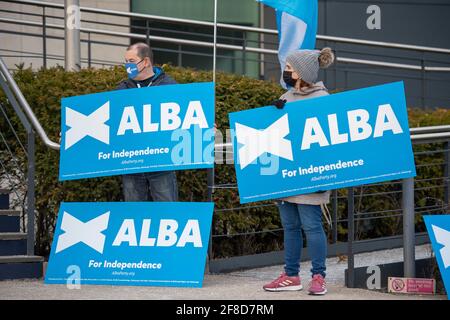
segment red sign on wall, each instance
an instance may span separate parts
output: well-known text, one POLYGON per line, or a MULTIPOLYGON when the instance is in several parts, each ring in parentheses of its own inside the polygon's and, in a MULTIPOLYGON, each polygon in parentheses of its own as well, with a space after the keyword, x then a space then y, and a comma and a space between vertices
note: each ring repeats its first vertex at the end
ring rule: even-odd
POLYGON ((436 283, 435 279, 417 278, 402 278, 388 277, 388 292, 397 293, 423 294, 435 294, 436 283))

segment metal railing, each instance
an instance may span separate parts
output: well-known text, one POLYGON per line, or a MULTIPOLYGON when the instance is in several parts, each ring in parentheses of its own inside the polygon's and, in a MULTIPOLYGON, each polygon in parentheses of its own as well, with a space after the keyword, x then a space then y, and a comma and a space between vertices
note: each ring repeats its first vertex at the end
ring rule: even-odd
MULTIPOLYGON (((338 254, 337 247, 342 248, 338 241, 338 224, 347 224, 347 250, 341 253, 346 253, 348 258, 348 287, 354 287, 355 251, 357 228, 358 223, 369 222, 379 219, 398 217, 403 219, 403 233, 401 239, 389 236, 367 240, 364 240, 364 247, 375 249, 390 248, 395 247, 391 242, 397 240, 402 240, 396 244, 403 247, 404 259, 404 276, 409 277, 415 277, 415 252, 416 238, 420 237, 422 244, 426 239, 426 233, 416 233, 416 216, 425 213, 450 213, 450 125, 413 128, 410 129, 411 138, 414 146, 429 144, 443 144, 443 147, 436 150, 414 151, 415 158, 443 154, 444 162, 423 163, 416 166, 418 177, 399 180, 347 188, 347 195, 339 196, 337 190, 333 190, 331 198, 332 214, 331 242, 328 249, 332 256, 338 254), (401 196, 400 208, 374 211, 361 211, 360 207, 355 206, 355 201, 361 202, 363 198, 393 196, 401 196), (443 199, 436 198, 427 196, 425 200, 432 200, 435 204, 415 205, 415 194, 432 189, 443 189, 443 199), (420 178, 420 170, 429 168, 431 166, 443 166, 442 176, 429 178, 420 178), (397 186, 394 191, 363 193, 364 189, 376 188, 382 186, 397 186), (339 211, 338 200, 347 200, 347 212, 339 211), (414 185, 428 182, 438 182, 438 184, 424 187, 418 187, 414 185), (386 242, 384 246, 376 246, 372 244, 381 241, 386 242), (360 190, 357 195, 355 190, 360 190), (344 214, 347 216, 338 218, 344 214)), ((269 252, 263 254, 246 256, 234 258, 233 262, 235 268, 258 267, 279 263, 283 263, 282 256, 276 252, 269 252)), ((240 237, 281 232, 282 228, 275 229, 212 235, 212 239, 240 237)), ((275 206, 274 202, 266 204, 256 204, 227 208, 215 208, 215 212, 225 212, 240 211, 275 206)), ((225 259, 219 259, 210 261, 212 271, 228 271, 233 270, 233 266, 225 259)), ((207 187, 215 192, 219 192, 223 189, 238 189, 236 184, 223 181, 215 185, 210 183, 207 187)), ((216 144, 215 152, 232 158, 232 143, 227 143, 216 144)), ((419 203, 425 199, 418 199, 419 203)), ((363 248, 358 251, 364 252, 363 248)))
MULTIPOLYGON (((80 7, 81 12, 101 14, 110 15, 118 17, 135 18, 182 24, 189 24, 199 26, 213 27, 214 26, 213 22, 202 21, 198 20, 175 18, 155 15, 134 13, 103 9, 86 7, 80 7)), ((450 49, 414 45, 377 41, 373 41, 341 37, 321 35, 317 35, 317 40, 322 40, 347 43, 368 45, 372 46, 396 48, 427 52, 445 53, 450 55, 450 49)), ((217 23, 217 27, 221 28, 261 33, 276 35, 278 34, 278 30, 243 26, 231 24, 217 23)), ((32 5, 41 7, 63 9, 65 5, 41 1, 25 0, 2 0, 2 2, 6 2, 32 5)), ((271 52, 278 53, 274 50, 266 51, 267 50, 258 51, 262 48, 253 48, 260 53, 271 52)))
POLYGON ((10 89, 14 94, 18 105, 22 106, 22 110, 26 115, 32 126, 36 131, 46 146, 50 148, 55 150, 59 150, 60 146, 59 144, 50 140, 42 126, 33 112, 30 106, 21 91, 17 84, 11 75, 6 65, 0 56, 0 69, 1 75, 5 78, 1 80, 5 82, 5 85, 9 85, 10 89))
POLYGON ((36 124, 40 125, 32 111, 28 116, 32 115, 36 122, 35 124, 32 124, 24 113, 20 103, 26 101, 17 85, 12 78, 2 59, 0 57, 0 85, 7 98, 9 103, 18 117, 26 132, 27 142, 26 150, 21 142, 7 115, 6 106, 0 104, 0 107, 5 120, 6 120, 22 148, 26 156, 27 165, 25 174, 21 168, 20 164, 15 161, 15 155, 12 153, 7 141, 2 135, 2 141, 8 151, 11 158, 16 166, 15 169, 23 173, 18 178, 12 177, 8 169, 7 164, 0 159, 1 165, 10 187, 18 199, 22 198, 22 203, 27 202, 22 208, 22 216, 28 218, 24 224, 27 235, 27 255, 34 255, 35 231, 35 164, 35 134, 32 126, 36 124), (26 184, 26 192, 19 190, 21 182, 26 184), (16 180, 19 180, 19 186, 16 180))
MULTIPOLYGON (((450 54, 450 49, 412 45, 406 44, 385 42, 321 35, 317 35, 318 40, 364 45, 377 47, 390 48, 437 53, 450 54)), ((211 42, 189 40, 178 38, 152 36, 149 31, 145 34, 113 31, 90 28, 80 28, 82 32, 93 34, 97 34, 157 41, 213 48, 213 43, 211 42)), ((198 20, 182 19, 160 16, 117 11, 85 7, 80 7, 80 12, 85 12, 123 17, 192 25, 213 27, 213 23, 198 20)), ((385 62, 341 57, 337 57, 337 61, 358 64, 371 65, 414 70, 450 72, 450 67, 436 67, 385 62)), ((41 27, 42 28, 64 29, 64 25, 45 23, 46 18, 56 18, 63 19, 63 17, 46 15, 44 11, 42 14, 42 22, 36 22, 24 20, 1 18, 0 22, 15 24, 41 27)), ((242 45, 229 45, 218 42, 217 47, 222 49, 237 50, 265 54, 278 54, 278 50, 247 46, 244 42, 242 45)), ((278 30, 250 27, 230 24, 218 23, 218 28, 277 35, 278 30)), ((1 0, 1 2, 5 2, 25 4, 47 8, 51 8, 64 9, 64 5, 46 2, 27 0, 1 0)), ((111 25, 121 27, 133 27, 129 25, 110 24, 106 22, 95 22, 101 25, 111 25)), ((29 15, 40 16, 39 14, 31 14, 29 15)), ((270 46, 277 43, 270 42, 270 46)), ((234 38, 238 41, 242 38, 234 38)), ((95 21, 85 21, 93 23, 95 21)))
POLYGON ((2 115, 20 146, 26 155, 26 175, 21 166, 16 159, 16 155, 12 152, 7 140, 0 131, 0 135, 3 143, 9 154, 10 158, 15 165, 15 169, 22 173, 18 178, 12 177, 8 169, 8 165, 0 159, 1 166, 8 181, 11 188, 18 200, 22 199, 22 217, 26 217, 26 221, 23 226, 27 234, 27 255, 34 255, 35 235, 35 169, 36 165, 35 156, 35 131, 46 146, 55 150, 59 150, 60 145, 49 138, 27 101, 19 87, 9 71, 1 56, 0 58, 0 85, 7 99, 8 103, 13 109, 14 113, 18 116, 19 120, 26 132, 27 140, 27 145, 26 150, 23 145, 16 130, 12 124, 7 111, 6 105, 0 104, 2 115), (26 191, 20 190, 21 184, 26 185, 26 191))

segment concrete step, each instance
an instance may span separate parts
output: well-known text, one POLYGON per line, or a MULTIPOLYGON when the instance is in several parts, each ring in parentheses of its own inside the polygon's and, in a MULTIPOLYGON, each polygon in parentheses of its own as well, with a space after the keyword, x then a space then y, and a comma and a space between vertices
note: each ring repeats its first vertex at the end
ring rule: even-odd
POLYGON ((0 233, 0 241, 3 240, 20 240, 25 239, 26 241, 27 235, 26 233, 18 232, 3 232, 5 233, 0 233))
POLYGON ((38 256, 17 255, 11 255, 13 256, 1 256, 0 259, 0 264, 11 263, 20 263, 39 262, 44 262, 44 257, 38 256))
POLYGON ((21 212, 22 211, 17 210, 5 209, 0 209, 0 216, 20 216, 21 212))
POLYGON ((18 232, 8 232, 4 233, 0 233, 0 256, 22 255, 26 254, 27 250, 27 234, 18 232))
POLYGON ((41 278, 43 274, 43 266, 44 258, 37 256, 13 255, 11 256, 4 256, 0 257, 0 280, 25 279, 32 279, 41 278))
POLYGON ((3 232, 13 233, 20 232, 20 216, 21 212, 20 211, 12 210, 0 210, 0 233, 3 232))
POLYGON ((0 209, 9 209, 9 192, 8 190, 4 190, 0 189, 0 209))

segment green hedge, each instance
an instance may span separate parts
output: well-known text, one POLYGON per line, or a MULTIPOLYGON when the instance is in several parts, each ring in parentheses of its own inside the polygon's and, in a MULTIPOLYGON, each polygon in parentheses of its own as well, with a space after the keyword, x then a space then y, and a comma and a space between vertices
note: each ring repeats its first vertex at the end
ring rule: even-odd
MULTIPOLYGON (((51 139, 55 141, 59 140, 60 122, 60 100, 64 97, 113 90, 126 75, 122 67, 116 67, 109 69, 84 69, 77 73, 66 72, 61 68, 44 69, 34 72, 29 69, 19 69, 14 76, 19 86, 51 139)), ((58 182, 59 153, 44 146, 37 137, 36 170, 37 254, 48 255, 59 205, 63 201, 122 201, 120 177, 112 177, 62 182, 58 182)), ((223 211, 215 213, 213 227, 214 241, 213 249, 214 257, 222 257, 270 251, 282 248, 281 231, 266 232, 249 235, 229 236, 235 234, 271 230, 280 228, 280 222, 277 210, 270 202, 263 202, 270 206, 234 211, 223 211)), ((218 73, 216 93, 216 122, 220 131, 229 128, 227 113, 266 105, 283 94, 283 89, 277 84, 229 74, 218 73)), ((178 172, 180 201, 206 201, 207 187, 205 170, 178 172)), ((401 220, 397 217, 358 223, 359 238, 390 235, 398 233, 401 228, 401 220)), ((410 110, 410 126, 433 125, 450 123, 450 112, 442 109, 433 111, 410 110)), ((400 197, 400 193, 358 200, 355 207, 361 212, 399 208, 400 197)), ((165 65, 164 69, 180 83, 211 81, 212 76, 211 72, 184 69, 165 65)), ((217 189, 213 196, 216 209, 225 209, 239 206, 237 189, 217 189)), ((215 169, 216 184, 235 183, 235 174, 232 165, 217 165, 215 169)), ((419 202, 430 203, 429 197, 437 199, 443 197, 442 190, 436 190, 432 192, 418 192, 415 199, 419 202)), ((356 193, 381 192, 399 190, 399 185, 357 188, 356 193)), ((441 167, 428 167, 419 170, 419 177, 438 177, 443 175, 441 167)), ((7 138, 19 160, 23 162, 25 158, 21 149, 9 131, 7 138)), ((427 161, 442 162, 442 154, 416 159, 420 162, 427 161)), ((345 217, 346 201, 342 200, 339 204, 339 217, 345 217)), ((347 227, 342 222, 339 226, 339 239, 344 239, 347 227)), ((15 127, 19 129, 18 119, 11 113, 15 127)), ((1 128, 7 128, 3 117, 0 121, 1 128)), ((344 197, 347 190, 339 190, 339 196, 344 197)), ((436 146, 418 147, 423 150, 436 148, 436 146)), ((24 133, 20 131, 22 141, 26 141, 24 133)), ((0 95, 0 101, 5 102, 5 98, 0 95)))

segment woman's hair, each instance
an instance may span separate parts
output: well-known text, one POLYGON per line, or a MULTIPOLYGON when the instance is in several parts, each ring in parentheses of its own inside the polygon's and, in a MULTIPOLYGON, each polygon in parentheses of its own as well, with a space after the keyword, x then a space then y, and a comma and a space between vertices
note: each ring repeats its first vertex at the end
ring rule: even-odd
POLYGON ((330 66, 334 61, 335 60, 335 56, 331 48, 327 47, 326 47, 321 50, 320 51, 318 59, 320 68, 326 68, 330 66))

